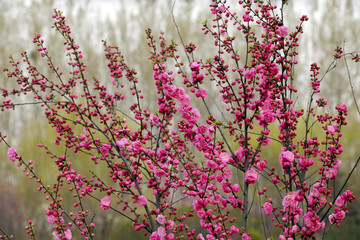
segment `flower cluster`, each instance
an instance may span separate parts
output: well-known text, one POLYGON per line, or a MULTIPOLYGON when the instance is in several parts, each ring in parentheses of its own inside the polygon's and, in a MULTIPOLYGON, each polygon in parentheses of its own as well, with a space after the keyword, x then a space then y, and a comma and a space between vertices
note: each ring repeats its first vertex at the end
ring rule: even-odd
MULTIPOLYGON (((336 115, 315 111, 316 107, 326 107, 327 99, 319 98, 314 104, 313 95, 320 91, 319 68, 316 63, 311 65, 311 97, 307 108, 303 109, 294 103, 294 71, 302 26, 308 19, 304 15, 300 20, 300 24, 294 28, 284 25, 282 10, 265 2, 239 1, 242 13, 232 12, 226 1, 213 0, 210 6, 213 15, 212 24, 205 20, 203 26, 204 34, 211 35, 217 50, 206 61, 196 60, 196 44, 190 43, 185 46, 188 63, 182 62, 175 42, 168 43, 162 33, 157 40, 152 34, 151 29, 146 30, 152 68, 152 78, 155 88, 156 104, 149 106, 144 103, 140 82, 136 70, 128 66, 119 48, 104 42, 105 56, 108 63, 109 81, 86 78, 86 68, 80 48, 75 42, 61 12, 54 10, 54 28, 63 36, 70 73, 65 75, 51 60, 40 34, 35 35, 34 42, 56 78, 48 78, 31 64, 26 52, 21 55, 28 72, 24 73, 21 63, 10 57, 11 69, 4 70, 8 76, 17 80, 18 88, 13 90, 1 89, 2 97, 31 95, 42 105, 44 115, 56 134, 53 146, 39 145, 54 163, 59 171, 54 185, 44 184, 34 170, 33 161, 25 161, 21 155, 5 141, 5 136, 0 135, 2 141, 9 146, 8 155, 10 160, 25 168, 25 173, 39 184, 38 191, 44 193, 48 202, 47 217, 57 239, 71 239, 76 228, 86 240, 95 238, 92 209, 86 209, 82 199, 91 198, 106 213, 119 213, 131 222, 136 231, 141 231, 151 239, 232 239, 240 236, 244 240, 253 239, 248 230, 249 218, 258 216, 253 207, 252 192, 257 193, 264 212, 264 221, 270 221, 282 232, 278 239, 314 238, 317 232, 326 230, 326 223, 318 213, 327 208, 335 211, 327 217, 331 224, 339 224, 347 213, 347 206, 355 197, 349 190, 340 195, 331 186, 337 175, 342 162, 339 158, 343 150, 341 142, 342 127, 346 125, 347 106, 343 104, 336 106, 336 115), (92 170, 90 176, 75 167, 78 154, 86 157, 92 170), (73 197, 72 210, 65 208, 61 196, 64 191, 70 191, 73 197), (240 34, 247 48, 245 58, 239 55, 243 51, 236 42, 240 34), (55 146, 66 148, 65 155, 57 155, 49 149, 55 146), (209 99, 208 91, 212 85, 217 90, 210 93, 219 100, 209 99), (266 152, 274 153, 280 161, 271 161, 266 152), (299 130, 300 119, 306 119, 305 130, 299 130), (321 133, 317 136, 310 135, 315 125, 321 133), (178 211, 179 205, 190 209, 185 212, 178 211), (196 228, 191 221, 198 222, 196 228), (338 196, 333 204, 333 196, 338 196)), ((17 104, 6 99, 0 107, 4 110, 19 108, 17 104)))

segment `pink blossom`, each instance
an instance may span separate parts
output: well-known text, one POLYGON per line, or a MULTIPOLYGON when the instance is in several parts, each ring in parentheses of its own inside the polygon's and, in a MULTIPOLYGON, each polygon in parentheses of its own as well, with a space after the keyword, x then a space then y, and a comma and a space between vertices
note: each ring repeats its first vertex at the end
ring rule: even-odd
POLYGON ((219 156, 222 162, 224 163, 228 163, 230 158, 229 154, 225 153, 227 152, 223 152, 219 154, 219 156))
POLYGON ((159 177, 162 177, 166 175, 166 172, 162 169, 154 169, 154 174, 159 177))
POLYGON ((116 145, 121 148, 124 148, 128 142, 128 139, 124 137, 125 138, 121 138, 121 139, 116 141, 116 145))
POLYGON ((195 93, 197 94, 195 94, 197 98, 201 97, 199 98, 205 98, 207 95, 207 91, 205 89, 201 88, 195 93))
POLYGON ((337 212, 336 211, 335 216, 338 221, 342 221, 343 219, 346 215, 345 211, 342 210, 337 212))
POLYGON ((207 240, 216 240, 216 239, 213 235, 207 234, 206 236, 207 240))
POLYGON ((167 224, 166 229, 169 230, 173 229, 174 225, 175 225, 174 221, 170 220, 167 222, 167 224))
POLYGON ((226 184, 229 182, 222 182, 220 184, 222 189, 225 193, 229 193, 233 190, 226 184))
POLYGON ((220 5, 219 8, 219 9, 221 12, 225 12, 226 10, 225 6, 224 5, 220 5))
POLYGON ((164 239, 165 239, 166 233, 166 231, 164 227, 159 227, 157 231, 161 240, 164 239))
POLYGON ((137 204, 140 206, 145 206, 147 203, 147 198, 145 196, 141 195, 140 195, 137 200, 137 204))
POLYGON ((339 196, 336 200, 335 202, 336 206, 341 207, 345 206, 346 204, 345 198, 343 196, 339 196))
POLYGON ((156 231, 151 234, 149 239, 152 240, 164 240, 164 238, 160 238, 160 236, 158 232, 156 231))
POLYGON ((101 153, 105 155, 106 155, 110 152, 109 151, 112 147, 112 145, 104 143, 100 148, 101 153))
POLYGON ((251 16, 247 15, 250 13, 247 12, 245 13, 244 13, 242 17, 245 22, 250 22, 251 20, 251 16))
POLYGON ((286 195, 283 199, 282 203, 285 209, 286 208, 291 207, 295 208, 298 204, 298 201, 296 199, 296 194, 297 193, 293 192, 290 194, 286 195))
POLYGON ((279 240, 287 240, 285 239, 287 238, 282 235, 280 235, 279 238, 279 240))
POLYGON ((305 156, 303 156, 299 159, 298 164, 298 166, 302 168, 303 169, 309 168, 308 167, 313 165, 314 161, 315 160, 309 159, 305 156))
POLYGON ((108 210, 110 208, 111 200, 109 196, 106 196, 102 198, 100 202, 99 207, 104 210, 108 210))
POLYGON ((266 215, 270 215, 272 211, 272 207, 271 203, 267 202, 265 202, 263 206, 263 210, 264 209, 266 215))
POLYGON ((240 191, 240 189, 239 184, 235 184, 232 186, 232 190, 236 193, 240 191))
POLYGON ((156 221, 160 223, 161 224, 165 224, 166 220, 166 217, 163 215, 161 214, 156 217, 156 221))
MULTIPOLYGON (((65 239, 67 240, 71 240, 72 238, 72 234, 70 229, 66 229, 64 232, 65 239)), ((51 233, 53 234, 52 235, 56 237, 57 240, 61 240, 63 239, 59 233, 55 231, 51 233)))
POLYGON ((239 233, 239 229, 236 227, 232 225, 230 228, 231 232, 231 234, 238 234, 239 233))
POLYGON ((336 179, 337 175, 337 170, 334 168, 327 168, 326 170, 325 168, 324 174, 326 178, 334 180, 332 179, 336 179))
POLYGON ((200 64, 196 61, 194 63, 193 61, 190 65, 190 68, 193 70, 199 69, 200 68, 200 64))
POLYGON ((312 232, 317 232, 320 228, 321 226, 320 219, 314 211, 310 210, 305 214, 304 213, 303 219, 306 227, 308 227, 311 231, 312 232))
POLYGON ((166 236, 168 240, 174 240, 175 239, 175 235, 172 233, 170 233, 166 236))
POLYGON ((288 28, 285 26, 283 26, 279 28, 276 32, 279 36, 284 37, 286 37, 288 34, 288 28))
POLYGON ((71 240, 72 238, 72 234, 70 229, 67 229, 64 231, 65 237, 67 240, 71 240))
POLYGON ((179 100, 183 98, 185 94, 185 90, 181 87, 176 87, 175 90, 175 97, 178 101, 179 100))
POLYGON ((61 236, 58 232, 54 231, 53 230, 52 235, 56 237, 56 240, 61 240, 61 236))
POLYGON ((347 106, 345 104, 341 104, 339 107, 341 111, 346 112, 347 110, 347 106))
POLYGON ((328 217, 330 224, 333 224, 334 223, 336 219, 334 213, 328 216, 328 217))
POLYGON ((244 154, 243 149, 240 145, 238 149, 238 150, 235 151, 234 154, 236 156, 237 160, 237 162, 241 162, 242 158, 243 160, 244 154))
POLYGON ((340 167, 342 162, 340 159, 338 159, 332 163, 332 167, 336 169, 340 167))
POLYGON ((274 122, 276 119, 274 113, 268 109, 265 109, 261 114, 261 118, 264 122, 268 124, 274 122))
POLYGON ((197 237, 201 240, 205 240, 205 239, 201 233, 200 234, 199 233, 197 237))
POLYGON ((244 73, 244 75, 246 79, 250 79, 254 78, 256 74, 256 69, 254 68, 250 68, 252 69, 247 69, 244 73))
POLYGON ((151 119, 154 125, 157 125, 159 122, 159 117, 155 115, 152 115, 151 113, 151 119))
POLYGON ((259 171, 263 171, 265 168, 267 164, 267 160, 266 159, 262 161, 257 163, 256 166, 259 171))
POLYGON ((242 236, 242 240, 251 240, 251 237, 247 234, 244 233, 242 236))
POLYGON ((177 95, 177 87, 174 85, 165 85, 165 87, 164 87, 166 91, 166 93, 165 93, 168 97, 173 98, 175 98, 177 95))
POLYGON ((56 222, 56 217, 55 216, 51 214, 52 215, 48 215, 48 223, 52 225, 54 225, 56 222))
POLYGON ((265 137, 265 140, 263 140, 262 145, 265 146, 269 145, 271 141, 271 138, 269 137, 265 137))
POLYGON ((140 141, 138 140, 137 140, 132 143, 132 144, 134 151, 138 152, 142 150, 142 145, 140 141))
POLYGON ((285 151, 281 153, 279 157, 280 164, 284 167, 282 168, 286 168, 291 166, 294 159, 294 154, 290 151, 285 151))
POLYGON ((9 148, 7 153, 10 160, 14 162, 16 159, 16 149, 11 147, 9 148))
POLYGON ((329 125, 328 127, 327 125, 327 130, 329 134, 334 135, 335 131, 336 131, 334 126, 329 125))
POLYGON ((258 173, 255 169, 251 168, 250 168, 246 171, 245 175, 245 179, 246 183, 251 184, 255 184, 257 182, 258 178, 258 173))

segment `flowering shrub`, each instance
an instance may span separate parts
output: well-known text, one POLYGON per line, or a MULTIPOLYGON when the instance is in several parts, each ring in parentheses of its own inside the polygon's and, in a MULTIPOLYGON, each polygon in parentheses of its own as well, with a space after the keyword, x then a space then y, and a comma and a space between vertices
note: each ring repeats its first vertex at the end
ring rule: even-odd
MULTIPOLYGON (((214 39, 216 50, 213 56, 204 62, 194 58, 197 46, 192 42, 184 46, 187 62, 181 61, 176 43, 167 43, 162 34, 157 41, 148 28, 146 31, 153 69, 153 78, 157 96, 156 109, 146 109, 136 71, 128 66, 118 47, 103 42, 110 75, 109 84, 96 78, 88 79, 83 54, 73 38, 60 10, 54 10, 54 28, 62 35, 70 69, 69 74, 65 74, 53 62, 40 34, 35 34, 34 43, 57 78, 48 78, 31 63, 26 52, 22 53, 27 73, 22 70, 21 63, 10 56, 11 69, 4 69, 9 78, 17 81, 18 89, 1 89, 4 99, 1 110, 10 110, 19 107, 15 100, 20 95, 31 94, 39 102, 50 125, 57 133, 53 146, 40 145, 58 167, 57 183, 45 184, 36 173, 31 160, 27 160, 1 136, 2 142, 9 146, 8 157, 26 170, 26 174, 38 182, 38 190, 46 195, 48 207, 45 213, 57 239, 71 239, 74 231, 79 231, 85 239, 95 239, 94 225, 91 209, 86 208, 83 199, 90 198, 98 202, 100 209, 117 213, 131 221, 135 230, 142 232, 151 239, 252 239, 247 219, 257 216, 252 207, 251 189, 257 189, 263 219, 280 230, 264 231, 264 238, 295 239, 314 239, 319 231, 326 231, 327 224, 339 224, 347 213, 347 203, 353 202, 354 196, 351 191, 335 192, 331 187, 341 164, 340 156, 343 150, 340 140, 342 127, 346 125, 347 106, 343 104, 337 105, 335 116, 315 109, 326 106, 326 100, 321 98, 314 103, 316 94, 320 91, 319 68, 315 62, 311 66, 311 93, 307 108, 296 105, 293 99, 297 91, 293 71, 296 64, 298 42, 306 16, 301 17, 298 27, 285 26, 282 12, 287 1, 282 1, 281 8, 259 1, 239 1, 239 6, 244 9, 243 15, 229 7, 225 1, 213 0, 210 6, 214 19, 203 23, 203 32, 214 39), (81 174, 72 164, 79 153, 87 155, 89 168, 94 168, 90 176, 81 174), (216 87, 217 103, 223 107, 222 115, 227 121, 217 117, 208 99, 212 84, 216 87), (65 209, 60 193, 68 187, 73 196, 73 209, 65 209), (279 159, 266 159, 262 153, 276 149, 279 154, 279 159), (123 117, 124 101, 134 99, 130 106, 131 116, 123 117), (68 149, 64 155, 55 155, 49 150, 57 145, 68 149), (310 133, 313 126, 321 126, 322 134, 316 137, 310 133), (108 172, 108 178, 97 177, 95 168, 108 172), (188 218, 195 218, 200 228, 195 228, 188 223, 188 218), (305 131, 299 131, 299 119, 305 119, 305 131), (196 97, 204 105, 203 111, 193 102, 196 97), (179 205, 192 208, 187 212, 178 212, 179 205), (135 121, 137 128, 129 127, 126 121, 135 121), (245 42, 242 49, 237 42, 245 42)), ((334 58, 347 57, 337 48, 334 58)), ((34 238, 32 221, 27 228, 30 236, 34 238)))

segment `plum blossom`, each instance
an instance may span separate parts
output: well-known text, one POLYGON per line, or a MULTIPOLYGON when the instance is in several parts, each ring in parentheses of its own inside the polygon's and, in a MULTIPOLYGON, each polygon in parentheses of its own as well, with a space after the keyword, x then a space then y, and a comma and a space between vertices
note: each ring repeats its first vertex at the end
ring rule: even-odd
POLYGON ((147 203, 147 198, 145 196, 141 195, 140 195, 137 200, 137 204, 140 206, 145 206, 147 203))
POLYGON ((240 189, 239 184, 235 184, 232 186, 232 190, 236 193, 240 191, 240 189))
POLYGON ((262 161, 257 163, 256 166, 259 171, 263 171, 265 168, 267 164, 267 160, 265 159, 262 161))
POLYGON ((293 207, 294 208, 298 205, 298 201, 296 199, 296 192, 292 192, 291 194, 286 195, 283 199, 282 203, 285 209, 289 207, 293 207))
POLYGON ((252 18, 249 14, 251 12, 247 11, 243 14, 243 16, 242 17, 245 22, 250 22, 252 18))
MULTIPOLYGON (((70 229, 66 229, 64 232, 64 235, 66 240, 71 240, 72 238, 72 234, 70 229)), ((57 240, 61 240, 64 239, 58 232, 55 231, 51 234, 56 237, 57 240)))
POLYGON ((333 125, 331 125, 327 126, 327 132, 332 135, 334 135, 334 134, 337 130, 337 125, 335 124, 333 125))
POLYGON ((190 65, 190 68, 193 70, 199 69, 201 65, 196 61, 194 63, 193 61, 190 65))
POLYGON ((339 107, 341 111, 346 112, 347 112, 347 106, 345 104, 341 104, 339 107))
POLYGON ((52 214, 50 215, 48 215, 48 223, 52 225, 54 225, 56 222, 56 217, 52 214))
POLYGON ((166 220, 166 217, 163 215, 161 214, 156 217, 156 221, 161 224, 165 224, 166 220))
POLYGON ((123 137, 125 138, 121 138, 121 139, 116 141, 116 145, 121 148, 124 148, 128 142, 129 142, 127 138, 123 137))
POLYGON ((335 202, 336 206, 341 207, 347 206, 346 205, 346 201, 344 197, 342 196, 338 196, 335 202))
POLYGON ((291 166, 294 159, 294 154, 290 151, 284 151, 280 154, 279 159, 280 163, 283 167, 284 168, 290 167, 291 166))
POLYGON ((276 32, 279 36, 284 37, 286 37, 288 34, 288 28, 285 26, 281 26, 276 32))
POLYGON ((207 95, 207 91, 205 89, 201 88, 195 93, 197 94, 195 94, 197 98, 201 97, 199 98, 205 98, 207 95))
POLYGON ((167 222, 167 224, 166 229, 169 230, 173 229, 175 224, 174 221, 170 220, 167 222))
POLYGON ((251 168, 250 168, 246 171, 245 175, 245 179, 246 183, 251 184, 255 184, 257 182, 258 178, 258 173, 255 169, 251 168))
POLYGON ((326 178, 334 180, 332 179, 336 179, 337 175, 337 170, 334 168, 327 168, 326 170, 325 168, 324 174, 326 178))
POLYGON ((267 202, 266 201, 262 207, 264 210, 266 215, 270 215, 272 211, 272 207, 271 203, 267 202))
POLYGON ((156 115, 151 114, 151 119, 154 125, 157 125, 159 122, 159 117, 156 115))
POLYGON ((10 160, 14 162, 16 158, 16 149, 11 147, 9 148, 7 153, 10 160))
POLYGON ((254 68, 250 68, 252 69, 247 69, 244 73, 244 75, 246 79, 250 79, 254 78, 256 74, 256 69, 254 68))
POLYGON ((247 234, 243 234, 242 236, 242 240, 251 240, 251 237, 247 234))
POLYGON ((102 198, 100 202, 99 207, 104 210, 108 210, 110 208, 111 200, 109 196, 106 196, 102 198))

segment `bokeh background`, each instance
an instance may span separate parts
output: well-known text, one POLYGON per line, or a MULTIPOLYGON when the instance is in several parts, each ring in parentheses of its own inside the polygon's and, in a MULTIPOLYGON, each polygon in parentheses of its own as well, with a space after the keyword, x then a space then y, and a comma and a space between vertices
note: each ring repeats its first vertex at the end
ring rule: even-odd
MULTIPOLYGON (((111 44, 118 45, 129 65, 138 70, 141 87, 144 91, 144 97, 150 108, 153 97, 152 67, 144 30, 151 26, 156 37, 162 30, 166 39, 181 43, 173 20, 175 20, 184 43, 194 42, 197 46, 195 58, 204 60, 211 55, 211 40, 201 32, 203 20, 210 19, 209 0, 175 0, 175 6, 173 0, 42 0, 0 0, 0 69, 8 66, 8 55, 20 59, 20 53, 26 49, 34 64, 46 74, 50 74, 45 61, 38 55, 36 46, 32 42, 35 33, 42 34, 49 51, 57 65, 66 67, 66 59, 61 36, 51 29, 53 8, 62 9, 72 30, 74 39, 81 48, 87 65, 87 74, 110 84, 111 80, 106 65, 103 46, 101 40, 106 40, 111 44)), ((344 48, 346 52, 355 52, 360 50, 360 33, 358 29, 360 24, 360 1, 354 0, 289 0, 285 10, 286 25, 292 30, 299 22, 299 18, 306 13, 311 20, 304 25, 304 33, 301 38, 295 84, 301 94, 308 94, 310 83, 309 71, 311 63, 317 62, 321 68, 321 77, 333 59, 333 51, 338 45, 344 48)), ((17 239, 25 239, 25 226, 30 219, 35 223, 37 239, 51 239, 52 228, 47 223, 45 212, 47 205, 43 195, 36 191, 37 186, 33 181, 27 180, 21 170, 8 160, 5 146, 0 144, 0 227, 17 239)), ((329 103, 326 110, 332 113, 337 103, 346 103, 349 108, 348 126, 344 130, 343 144, 345 149, 342 158, 343 164, 339 174, 339 186, 344 182, 360 153, 360 143, 359 130, 360 116, 356 109, 354 101, 360 101, 360 66, 349 62, 351 80, 354 86, 354 97, 351 92, 347 71, 343 60, 338 60, 335 69, 328 73, 322 82, 320 96, 327 98, 329 103)), ((55 135, 54 130, 48 127, 37 106, 24 106, 18 111, 0 113, 0 131, 7 135, 10 143, 29 159, 34 159, 37 173, 49 182, 57 172, 51 160, 40 154, 36 145, 40 142, 52 144, 55 135)), ((360 234, 360 209, 359 205, 360 193, 360 176, 358 168, 347 186, 359 197, 350 207, 349 214, 343 222, 340 229, 333 228, 324 238, 329 239, 357 239, 360 234)), ((133 231, 130 223, 116 215, 99 212, 95 221, 97 225, 96 230, 97 239, 141 239, 142 235, 133 231)), ((16 84, 8 79, 5 74, 0 73, 0 86, 10 88, 16 84)), ((307 104, 299 98, 299 107, 307 104)), ((98 203, 93 203, 96 210, 98 203)), ((269 155, 269 159, 277 157, 269 155)))

